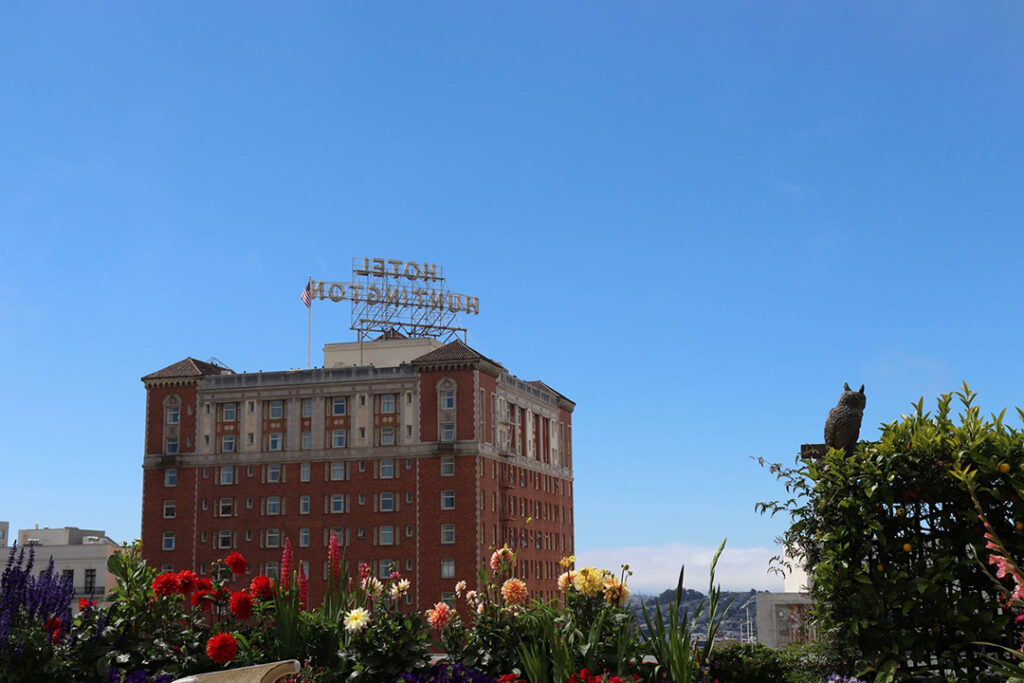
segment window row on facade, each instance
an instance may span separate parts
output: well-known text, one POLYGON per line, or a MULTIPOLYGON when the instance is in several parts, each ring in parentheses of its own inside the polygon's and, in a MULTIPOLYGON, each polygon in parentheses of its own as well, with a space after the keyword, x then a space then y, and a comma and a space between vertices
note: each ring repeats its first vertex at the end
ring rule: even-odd
MULTIPOLYGON (((326 461, 315 464, 323 469, 323 481, 347 481, 353 478, 353 463, 358 474, 367 472, 367 459, 357 461, 326 461)), ((261 483, 282 483, 286 481, 288 465, 281 463, 244 466, 246 478, 254 477, 258 466, 261 483)), ((230 466, 201 467, 202 478, 208 479, 213 471, 214 482, 218 485, 232 485, 242 482, 242 465, 228 465, 230 466)), ((369 459, 374 479, 396 479, 401 477, 401 462, 393 458, 369 459)), ((439 460, 440 476, 451 477, 455 476, 455 456, 444 456, 439 460)), ((300 482, 311 482, 314 469, 314 462, 292 463, 291 468, 298 467, 300 482)), ((179 471, 177 467, 164 468, 164 487, 177 487, 179 471)), ((405 470, 412 470, 414 466, 414 459, 406 458, 404 464, 405 470)))
MULTIPOLYGON (((414 495, 412 491, 397 492, 380 492, 372 493, 372 511, 386 513, 400 511, 403 498, 406 506, 414 503, 414 495)), ((258 509, 261 516, 287 515, 291 510, 288 506, 287 496, 259 496, 258 501, 258 509)), ((352 511, 352 494, 335 493, 323 495, 323 513, 343 514, 352 511)), ((234 517, 239 515, 241 508, 238 498, 230 497, 213 498, 212 512, 214 517, 234 517)), ((441 510, 455 510, 455 489, 446 489, 439 492, 439 504, 441 510)), ((163 519, 173 519, 177 518, 177 501, 173 499, 165 499, 163 503, 163 519)), ((297 511, 300 515, 310 514, 312 510, 312 497, 308 495, 299 495, 297 511)), ((257 497, 246 497, 245 502, 245 510, 256 510, 257 497)), ((357 506, 364 506, 368 504, 368 498, 366 492, 356 494, 357 506)), ((202 498, 201 509, 206 512, 210 507, 208 498, 202 498)))
MULTIPOLYGON (((257 543, 259 548, 282 548, 286 537, 286 530, 282 528, 261 528, 241 531, 237 529, 203 530, 199 532, 199 542, 216 550, 233 550, 239 548, 244 538, 244 543, 257 543)), ((334 527, 322 529, 322 545, 328 546, 331 534, 335 534, 342 546, 351 546, 354 540, 359 541, 371 540, 373 546, 385 546, 400 545, 403 537, 408 540, 414 538, 414 526, 410 525, 379 525, 367 527, 334 527)), ((455 524, 440 524, 440 543, 447 545, 455 543, 456 533, 455 524)), ((177 531, 163 531, 161 538, 161 547, 163 551, 175 551, 177 542, 177 531)), ((296 539, 299 547, 309 547, 312 539, 311 527, 300 527, 296 539)))

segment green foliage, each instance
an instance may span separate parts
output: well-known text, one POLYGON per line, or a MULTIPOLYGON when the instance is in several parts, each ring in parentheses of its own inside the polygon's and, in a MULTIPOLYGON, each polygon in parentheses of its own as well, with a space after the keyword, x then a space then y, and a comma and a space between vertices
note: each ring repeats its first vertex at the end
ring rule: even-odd
POLYGON ((781 654, 759 643, 754 645, 734 645, 712 651, 708 664, 710 677, 715 680, 728 681, 756 681, 760 683, 787 683, 788 668, 781 654))
POLYGON ((624 678, 632 672, 639 657, 636 625, 632 613, 622 606, 610 602, 601 594, 590 596, 570 588, 566 594, 566 609, 558 609, 552 603, 534 605, 520 620, 520 650, 523 672, 528 680, 556 683, 567 680, 572 673, 584 668, 594 672, 607 671, 624 678))
POLYGON ((787 501, 758 504, 762 512, 791 514, 793 524, 783 539, 791 556, 803 556, 812 571, 819 629, 833 632, 838 649, 851 652, 846 668, 870 674, 899 665, 897 677, 940 670, 972 679, 985 665, 977 640, 1013 645, 1012 615, 1000 613, 991 582, 967 549, 973 548, 977 555, 984 546, 983 530, 966 489, 950 470, 966 466, 977 472, 978 498, 999 534, 1012 539, 1011 549, 1019 555, 1024 544, 1015 534, 1014 521, 1024 518, 1024 509, 1015 490, 1024 483, 1024 433, 1003 424, 1003 413, 984 419, 975 403, 975 394, 965 385, 955 396, 962 407, 954 422, 951 411, 954 394, 940 396, 935 416, 923 410, 923 399, 914 405, 914 413, 882 426, 878 443, 862 443, 854 454, 831 450, 821 459, 803 458, 794 470, 777 464, 770 467, 794 497, 787 501))
POLYGON ((702 643, 694 634, 696 623, 705 606, 704 600, 699 604, 692 619, 688 619, 688 613, 680 607, 684 593, 682 586, 685 568, 681 568, 673 602, 669 603, 667 619, 663 616, 660 605, 656 604, 653 618, 644 606, 643 613, 647 631, 642 637, 641 652, 652 657, 657 662, 650 673, 657 682, 665 678, 676 683, 689 683, 700 679, 702 665, 708 662, 718 629, 731 604, 731 599, 720 613, 721 588, 714 584, 715 571, 719 557, 726 544, 724 539, 716 551, 711 564, 707 605, 708 611, 707 631, 702 643))
POLYGON ((368 683, 394 680, 401 673, 415 671, 426 666, 428 659, 428 647, 429 637, 422 619, 417 613, 403 614, 395 610, 382 610, 373 611, 374 616, 371 626, 361 632, 352 634, 346 639, 344 648, 339 654, 338 665, 351 671, 347 680, 368 683))

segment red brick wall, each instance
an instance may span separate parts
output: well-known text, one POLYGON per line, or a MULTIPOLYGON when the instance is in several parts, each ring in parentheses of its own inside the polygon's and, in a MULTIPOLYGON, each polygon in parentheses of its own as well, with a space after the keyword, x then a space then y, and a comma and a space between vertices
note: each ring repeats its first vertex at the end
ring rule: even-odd
POLYGON ((166 468, 148 468, 143 471, 143 497, 142 542, 143 557, 149 565, 159 568, 170 563, 176 570, 192 568, 192 532, 194 520, 193 494, 195 482, 195 469, 177 467, 177 485, 172 487, 164 486, 166 468), (162 550, 162 540, 164 531, 175 532, 175 548, 171 551, 162 550), (176 504, 176 515, 174 519, 163 519, 164 500, 174 500, 176 504))
POLYGON ((475 438, 474 409, 474 370, 448 370, 446 371, 432 371, 420 373, 420 430, 421 440, 427 442, 439 440, 437 419, 438 411, 437 383, 444 378, 452 378, 457 385, 456 396, 456 440, 471 440, 475 438))
POLYGON ((198 410, 196 384, 168 387, 150 387, 147 392, 146 419, 146 434, 145 453, 150 454, 164 453, 164 429, 165 425, 164 400, 173 394, 180 398, 179 429, 179 452, 194 452, 196 444, 196 423, 198 410), (188 447, 186 437, 191 437, 192 445, 188 447), (191 414, 188 413, 191 406, 191 414))

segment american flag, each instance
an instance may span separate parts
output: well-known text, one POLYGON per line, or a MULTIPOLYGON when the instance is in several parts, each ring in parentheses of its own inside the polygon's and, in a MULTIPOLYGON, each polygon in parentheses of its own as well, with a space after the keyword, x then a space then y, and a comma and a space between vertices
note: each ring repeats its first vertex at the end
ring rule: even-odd
POLYGON ((301 299, 306 306, 310 308, 313 297, 313 293, 314 289, 312 279, 307 284, 307 285, 302 291, 301 295, 301 299))

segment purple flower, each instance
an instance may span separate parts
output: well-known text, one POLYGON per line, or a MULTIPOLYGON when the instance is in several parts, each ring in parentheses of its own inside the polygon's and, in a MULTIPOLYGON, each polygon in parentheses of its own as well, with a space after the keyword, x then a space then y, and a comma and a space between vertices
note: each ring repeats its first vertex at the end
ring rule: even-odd
MULTIPOLYGON (((30 547, 26 564, 25 549, 16 543, 11 548, 0 582, 0 651, 6 649, 16 628, 41 628, 46 621, 55 617, 67 624, 71 623, 70 605, 74 590, 71 579, 63 575, 55 576, 52 556, 46 569, 37 576, 32 575, 34 560, 34 548, 30 547)), ((11 643, 15 657, 22 649, 24 644, 20 641, 11 643)))

